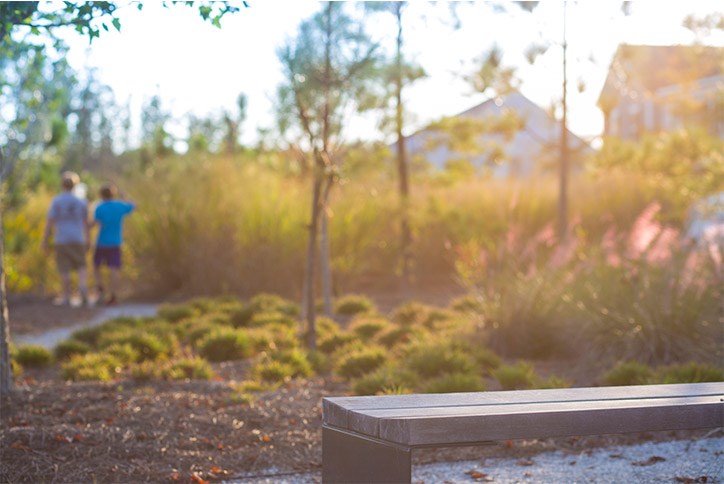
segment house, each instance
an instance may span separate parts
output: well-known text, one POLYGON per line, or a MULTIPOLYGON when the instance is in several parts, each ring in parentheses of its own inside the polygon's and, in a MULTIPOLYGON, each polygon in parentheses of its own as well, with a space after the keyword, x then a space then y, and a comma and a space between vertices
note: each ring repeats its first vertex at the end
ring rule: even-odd
POLYGON ((668 46, 620 45, 615 54, 597 104, 605 114, 604 134, 630 140, 637 140, 643 133, 670 130, 684 126, 699 125, 716 135, 724 138, 724 48, 698 45, 685 46, 681 45, 668 46))
MULTIPOLYGON (((494 125, 495 120, 515 118, 515 126, 509 136, 489 130, 481 134, 475 133, 475 148, 466 150, 453 147, 449 141, 451 136, 433 125, 406 137, 406 147, 413 164, 417 161, 424 160, 436 169, 443 169, 458 160, 468 160, 477 170, 488 169, 494 177, 529 177, 545 172, 555 172, 560 158, 560 123, 542 108, 517 91, 503 97, 493 98, 448 119, 474 121, 494 125)), ((571 167, 580 166, 583 156, 592 152, 592 148, 582 139, 568 131, 568 139, 571 167)), ((396 143, 391 146, 392 153, 396 152, 396 143)))

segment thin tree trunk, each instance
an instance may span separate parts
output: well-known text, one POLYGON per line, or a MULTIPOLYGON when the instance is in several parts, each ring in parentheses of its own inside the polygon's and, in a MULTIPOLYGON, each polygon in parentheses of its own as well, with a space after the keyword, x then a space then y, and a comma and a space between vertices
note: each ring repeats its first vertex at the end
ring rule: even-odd
POLYGON ((319 219, 320 205, 319 201, 321 192, 322 177, 315 174, 313 190, 312 205, 307 254, 307 260, 304 284, 304 303, 306 307, 305 313, 307 324, 307 345, 310 350, 316 349, 316 331, 315 322, 316 318, 315 309, 315 294, 314 285, 316 269, 317 243, 318 225, 319 219))
POLYGON ((321 267, 322 289, 324 305, 324 312, 326 316, 332 317, 332 280, 330 262, 330 258, 331 254, 330 249, 328 229, 328 216, 326 202, 324 204, 320 214, 321 220, 320 243, 320 259, 321 267))
POLYGON ((400 201, 401 209, 400 214, 401 234, 402 280, 403 292, 408 292, 411 275, 412 256, 411 251, 411 231, 409 221, 409 192, 408 169, 405 141, 403 130, 404 125, 402 91, 403 86, 402 73, 402 45, 403 41, 402 32, 402 14, 403 4, 399 3, 394 7, 398 25, 396 52, 396 123, 397 145, 397 157, 400 201))
POLYGON ((563 26, 563 87, 562 108, 561 131, 561 150, 558 210, 558 231, 559 241, 562 242, 567 233, 568 223, 568 172, 569 170, 567 128, 567 52, 566 29, 566 5, 564 1, 563 10, 564 19, 563 26))
POLYGON ((13 383, 12 378, 12 371, 9 352, 10 332, 10 323, 6 297, 5 275, 4 264, 4 224, 3 220, 4 204, 2 187, 0 187, 0 333, 0 397, 8 395, 12 390, 13 383))

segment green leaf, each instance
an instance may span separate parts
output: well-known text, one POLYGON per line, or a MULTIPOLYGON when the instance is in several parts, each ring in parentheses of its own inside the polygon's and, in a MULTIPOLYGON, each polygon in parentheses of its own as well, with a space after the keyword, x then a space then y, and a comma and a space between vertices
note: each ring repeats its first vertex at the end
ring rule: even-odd
POLYGON ((116 30, 120 32, 121 28, 120 20, 118 18, 114 18, 112 21, 112 23, 116 30))
POLYGON ((102 27, 107 33, 109 29, 108 28, 106 24, 104 23, 102 23, 102 27))

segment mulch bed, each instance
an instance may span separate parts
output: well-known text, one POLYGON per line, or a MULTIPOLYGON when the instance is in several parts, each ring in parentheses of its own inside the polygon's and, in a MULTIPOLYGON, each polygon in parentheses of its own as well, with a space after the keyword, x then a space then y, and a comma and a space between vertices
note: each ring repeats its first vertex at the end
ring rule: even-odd
MULTIPOLYGON (((227 381, 222 381, 78 383, 61 382, 56 369, 30 372, 12 395, 2 401, 0 440, 0 483, 33 482, 197 482, 226 480, 242 476, 310 472, 321 475, 321 400, 324 396, 345 394, 344 385, 332 379, 315 378, 290 382, 276 391, 263 393, 252 403, 241 403, 227 381)), ((653 434, 584 437, 494 443, 488 446, 414 451, 413 458, 415 464, 446 460, 478 459, 482 457, 513 457, 522 459, 550 449, 579 454, 600 446, 637 443, 646 440, 665 440, 703 437, 705 432, 660 432, 653 434)), ((225 364, 216 372, 231 380, 244 370, 243 366, 225 364)))

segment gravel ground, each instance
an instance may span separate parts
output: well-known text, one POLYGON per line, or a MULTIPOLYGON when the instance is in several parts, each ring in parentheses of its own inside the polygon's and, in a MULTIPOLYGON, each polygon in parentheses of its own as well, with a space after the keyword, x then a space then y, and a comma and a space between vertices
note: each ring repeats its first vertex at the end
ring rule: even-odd
MULTIPOLYGON (((619 446, 588 450, 578 454, 558 451, 542 453, 532 458, 521 459, 499 458, 488 458, 482 461, 466 461, 421 465, 413 468, 413 482, 429 484, 436 483, 452 484, 478 482, 513 483, 668 483, 715 483, 724 481, 724 437, 695 440, 683 440, 667 442, 646 443, 629 446, 619 446)), ((248 483, 259 484, 292 484, 315 483, 321 481, 321 472, 301 474, 279 474, 270 469, 265 475, 229 481, 234 484, 248 483)))

